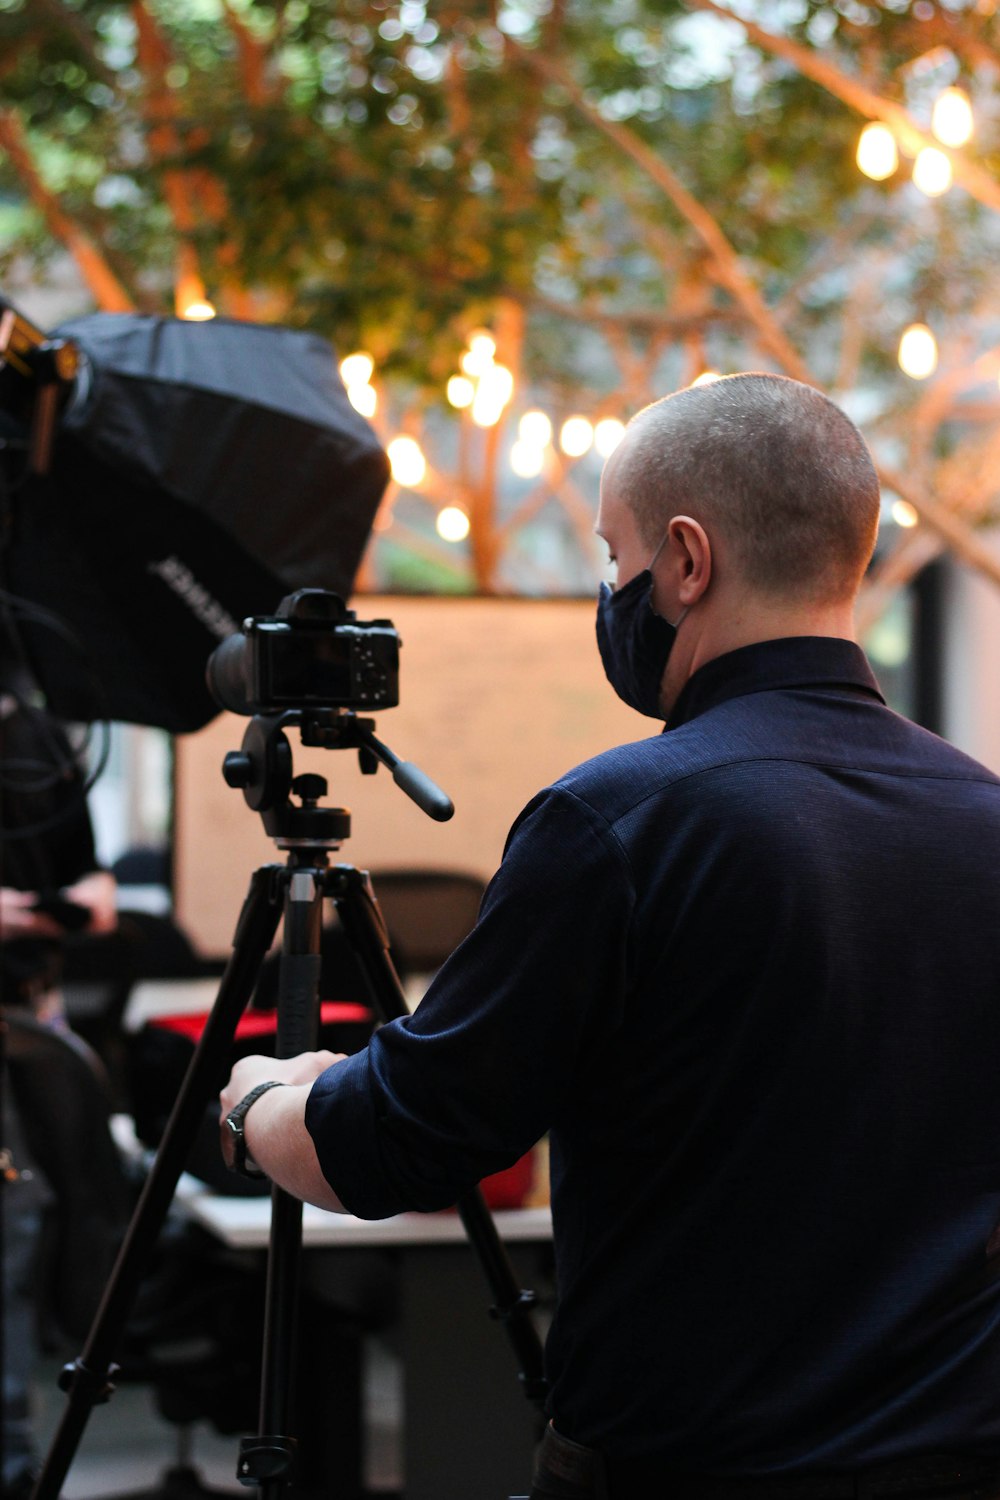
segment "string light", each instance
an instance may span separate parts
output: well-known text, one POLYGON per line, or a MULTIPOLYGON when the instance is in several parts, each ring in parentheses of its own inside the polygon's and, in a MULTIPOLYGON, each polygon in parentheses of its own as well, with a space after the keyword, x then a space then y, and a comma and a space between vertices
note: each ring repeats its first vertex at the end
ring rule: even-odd
POLYGON ((919 522, 919 515, 912 505, 903 500, 898 499, 893 502, 891 509, 891 515, 894 522, 902 528, 909 529, 916 527, 919 522))
POLYGON ((919 190, 930 197, 940 196, 951 186, 953 177, 951 162, 945 153, 934 147, 924 147, 918 154, 914 163, 912 180, 919 190))
POLYGON ((465 409, 472 405, 475 395, 476 388, 472 380, 463 375, 454 375, 449 378, 446 388, 446 393, 449 403, 457 409, 465 409))
POLYGON ((552 422, 545 412, 536 409, 527 411, 521 416, 518 426, 518 436, 521 441, 529 445, 542 449, 551 441, 552 433, 552 422))
POLYGON ((457 543, 463 540, 470 534, 470 519, 464 510, 456 506, 445 506, 437 515, 435 525, 438 533, 446 542, 457 543))
POLYGON ((487 330, 477 330, 470 334, 468 341, 469 350, 474 356, 483 360, 484 364, 488 365, 495 357, 497 345, 493 337, 487 330))
POLYGON ((348 398, 353 406, 359 413, 367 418, 374 416, 377 408, 377 393, 369 383, 374 370, 374 361, 371 355, 364 352, 358 352, 344 358, 339 364, 339 373, 347 391, 348 398))
POLYGON ((872 180, 881 181, 891 176, 898 168, 898 150, 895 138, 888 126, 870 121, 863 129, 859 138, 856 153, 856 161, 860 170, 872 180))
POLYGON ((510 451, 510 461, 513 472, 521 478, 533 478, 538 476, 544 467, 545 455, 544 447, 533 443, 522 437, 515 441, 510 451))
POLYGON ((498 423, 505 407, 513 394, 514 384, 513 375, 504 365, 491 363, 480 376, 471 408, 472 419, 479 427, 491 427, 498 423))
POLYGON ((697 376, 692 383, 692 387, 699 387, 713 383, 720 379, 721 375, 717 372, 709 369, 704 371, 697 376))
POLYGON ((613 418, 605 418, 598 422, 594 430, 594 446, 597 453, 603 458, 607 459, 619 444, 624 436, 625 426, 620 420, 613 418))
POLYGON ((587 453, 593 444, 594 436, 593 426, 586 417, 577 415, 569 418, 562 424, 559 437, 560 447, 567 456, 577 458, 587 453))
POLYGON ((974 133, 974 122, 971 104, 968 94, 958 86, 945 89, 935 101, 932 113, 932 132, 947 147, 958 148, 968 143, 974 133))
POLYGON ((392 476, 396 483, 404 487, 414 487, 420 484, 426 476, 427 464, 419 444, 412 437, 401 436, 392 440, 388 445, 387 451, 390 462, 392 476))
POLYGON ((186 305, 181 314, 184 319, 190 321, 207 321, 216 317, 217 313, 215 306, 209 301, 205 299, 196 299, 186 305))
POLYGON ((460 360, 461 369, 467 376, 480 377, 488 371, 493 363, 496 346, 491 336, 487 334, 478 334, 473 336, 469 347, 460 360))
POLYGON ((918 380, 928 378, 937 367, 938 354, 935 336, 926 324, 913 324, 906 329, 901 337, 898 352, 898 360, 900 367, 907 376, 918 380))
POLYGON ((370 382, 374 369, 374 360, 372 356, 364 352, 358 352, 344 358, 339 364, 339 372, 345 386, 349 388, 353 385, 366 385, 370 382))
POLYGON ((354 407, 362 416, 369 418, 373 417, 377 409, 377 393, 371 385, 365 384, 355 384, 347 388, 348 399, 354 407))

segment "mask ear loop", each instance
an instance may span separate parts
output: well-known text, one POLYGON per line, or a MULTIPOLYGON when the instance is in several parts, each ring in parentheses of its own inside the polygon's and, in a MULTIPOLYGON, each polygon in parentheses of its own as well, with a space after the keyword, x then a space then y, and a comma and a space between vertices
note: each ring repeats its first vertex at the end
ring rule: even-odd
MULTIPOLYGON (((657 546, 646 568, 652 578, 649 601, 650 610, 660 618, 666 620, 666 616, 660 616, 653 607, 652 598, 655 587, 655 578, 653 574, 653 568, 669 537, 669 528, 657 546)), ((665 621, 676 631, 690 610, 690 605, 683 608, 680 614, 675 622, 665 621)))

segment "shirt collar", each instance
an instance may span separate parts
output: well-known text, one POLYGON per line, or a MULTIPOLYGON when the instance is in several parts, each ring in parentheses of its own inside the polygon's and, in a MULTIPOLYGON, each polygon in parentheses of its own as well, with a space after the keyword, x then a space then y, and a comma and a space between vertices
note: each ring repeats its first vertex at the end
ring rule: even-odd
POLYGON ((844 639, 818 636, 782 638, 751 644, 720 656, 700 667, 686 683, 666 722, 666 730, 673 729, 727 700, 761 691, 809 687, 852 691, 885 701, 863 651, 856 643, 844 639))

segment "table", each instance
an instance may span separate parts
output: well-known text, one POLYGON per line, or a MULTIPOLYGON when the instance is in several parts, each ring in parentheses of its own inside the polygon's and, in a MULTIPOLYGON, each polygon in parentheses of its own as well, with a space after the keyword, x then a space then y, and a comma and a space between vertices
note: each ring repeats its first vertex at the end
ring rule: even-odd
MULTIPOLYGON (((527 1492, 540 1418, 519 1387, 515 1357, 502 1330, 488 1315, 490 1296, 485 1276, 456 1213, 408 1214, 373 1223, 305 1206, 303 1218, 303 1287, 340 1298, 374 1262, 392 1277, 404 1373, 404 1467, 406 1500, 499 1500, 527 1492)), ((270 1214, 269 1199, 219 1197, 186 1177, 177 1190, 188 1211, 200 1224, 233 1248, 258 1252, 267 1242, 270 1214)), ((550 1297, 552 1291, 551 1216, 548 1207, 495 1212, 494 1219, 522 1285, 550 1297)))

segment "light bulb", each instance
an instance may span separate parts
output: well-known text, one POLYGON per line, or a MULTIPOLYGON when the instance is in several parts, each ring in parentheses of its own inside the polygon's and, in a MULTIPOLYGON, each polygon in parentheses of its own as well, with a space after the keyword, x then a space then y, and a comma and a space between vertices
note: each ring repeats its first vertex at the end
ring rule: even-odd
POLYGON ((927 378, 936 370, 938 355, 936 340, 928 325, 918 323, 909 326, 901 337, 898 352, 898 360, 901 370, 910 377, 918 380, 927 378))
POLYGON ((491 427, 498 423, 505 407, 513 393, 514 382, 511 372, 502 365, 492 363, 481 375, 471 409, 472 420, 480 427, 491 427))
POLYGON ((510 458, 511 467, 515 474, 522 478, 535 478, 541 473, 544 466, 545 455, 544 448, 531 443, 522 437, 515 441, 511 447, 510 458))
POLYGON ((528 410, 521 416, 518 426, 518 436, 524 442, 532 446, 543 448, 551 441, 552 433, 552 424, 547 414, 540 410, 528 410))
POLYGON ((902 528, 909 529, 917 526, 919 522, 919 515, 912 505, 903 500, 896 499, 891 506, 891 513, 893 521, 902 528))
POLYGON ((388 445, 387 451, 390 462, 392 476, 396 483, 405 487, 412 487, 420 484, 426 475, 426 461, 418 443, 412 437, 401 436, 392 440, 388 445))
POLYGON ((471 380, 463 375, 453 375, 447 382, 446 391, 447 399, 452 406, 458 409, 465 409, 471 405, 475 396, 475 386, 471 380))
POLYGON ((571 416, 561 426, 559 440, 561 449, 569 457, 580 457, 589 451, 594 439, 593 426, 587 418, 582 416, 571 416))
POLYGON ((934 104, 932 114, 932 132, 944 145, 954 148, 962 147, 972 138, 974 127, 972 108, 968 94, 960 87, 949 87, 940 94, 934 104))
POLYGON ((347 386, 347 392, 348 398, 352 405, 363 417, 370 418, 374 416, 377 408, 377 393, 371 385, 355 383, 347 386))
POLYGON ((950 160, 945 153, 934 147, 924 147, 918 154, 914 163, 912 180, 920 191, 931 197, 939 196, 948 190, 952 182, 952 169, 950 160))
POLYGON ((608 458, 620 443, 625 433, 625 426, 620 420, 613 418, 605 418, 598 422, 594 430, 594 448, 602 458, 608 458))
POLYGON ((872 180, 880 181, 888 178, 896 171, 898 164, 898 151, 895 137, 886 125, 870 122, 862 131, 857 144, 856 161, 859 169, 872 180))
POLYGON ((339 366, 339 372, 345 386, 349 388, 353 385, 365 386, 370 382, 374 367, 374 360, 368 353, 359 352, 343 358, 339 366))
POLYGON ((460 367, 465 374, 474 377, 480 377, 492 367, 495 350, 495 345, 492 339, 485 335, 476 337, 470 347, 462 356, 460 360, 460 367))
POLYGON ((194 321, 206 321, 216 317, 216 307, 206 299, 199 299, 192 300, 183 310, 182 316, 185 320, 194 321))
POLYGON ((489 363, 494 357, 496 353, 496 343, 491 334, 484 330, 477 330, 470 334, 468 341, 468 348, 473 354, 489 363))
POLYGON ((446 541, 454 543, 460 542, 468 536, 470 529, 470 520, 465 511, 456 506, 446 506, 438 513, 435 524, 438 534, 446 541))
POLYGON ((718 381, 721 377, 719 373, 713 370, 708 369, 699 374, 692 383, 692 387, 698 387, 710 384, 718 381))

